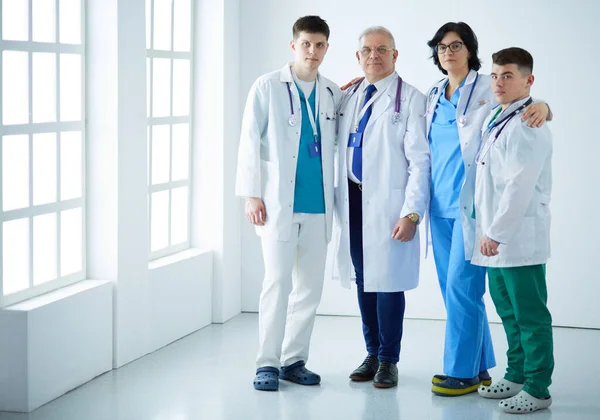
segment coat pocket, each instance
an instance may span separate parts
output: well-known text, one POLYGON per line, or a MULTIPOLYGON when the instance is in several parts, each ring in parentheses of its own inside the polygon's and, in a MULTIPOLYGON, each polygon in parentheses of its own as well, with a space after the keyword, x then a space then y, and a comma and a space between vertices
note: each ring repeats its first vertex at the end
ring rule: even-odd
POLYGON ((499 255, 502 259, 511 260, 510 261, 527 259, 534 256, 536 248, 535 228, 536 218, 534 217, 525 217, 522 222, 517 231, 507 244, 501 244, 498 249, 499 255))

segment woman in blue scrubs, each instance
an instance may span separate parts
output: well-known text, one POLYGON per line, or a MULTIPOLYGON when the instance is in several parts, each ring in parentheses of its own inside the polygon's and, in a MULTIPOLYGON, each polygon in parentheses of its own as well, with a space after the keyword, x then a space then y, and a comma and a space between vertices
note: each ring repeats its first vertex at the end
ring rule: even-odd
MULTIPOLYGON (((428 92, 427 111, 427 127, 431 153, 431 199, 429 211, 432 242, 437 274, 447 313, 444 355, 444 374, 432 378, 432 392, 439 395, 456 396, 475 392, 480 384, 489 385, 491 381, 488 370, 496 365, 483 297, 485 290, 485 269, 470 264, 473 248, 475 222, 472 217, 475 180, 475 158, 481 139, 481 128, 484 120, 496 104, 490 85, 490 76, 477 73, 482 65, 478 56, 478 41, 472 29, 464 22, 449 22, 442 26, 428 43, 434 63, 446 77, 434 85, 428 92)), ((550 110, 543 102, 530 105, 523 115, 529 126, 542 126, 550 110)))

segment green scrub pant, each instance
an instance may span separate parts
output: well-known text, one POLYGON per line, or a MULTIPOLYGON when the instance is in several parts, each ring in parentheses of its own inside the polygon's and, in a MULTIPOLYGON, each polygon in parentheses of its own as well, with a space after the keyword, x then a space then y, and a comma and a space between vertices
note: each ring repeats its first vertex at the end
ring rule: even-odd
POLYGON ((503 268, 487 268, 490 293, 498 314, 502 320, 508 343, 508 349, 507 353, 508 363, 505 379, 517 383, 524 384, 524 390, 537 398, 546 398, 550 396, 548 388, 551 383, 551 377, 554 367, 551 315, 546 305, 547 299, 547 292, 545 276, 545 265, 528 266, 503 268))

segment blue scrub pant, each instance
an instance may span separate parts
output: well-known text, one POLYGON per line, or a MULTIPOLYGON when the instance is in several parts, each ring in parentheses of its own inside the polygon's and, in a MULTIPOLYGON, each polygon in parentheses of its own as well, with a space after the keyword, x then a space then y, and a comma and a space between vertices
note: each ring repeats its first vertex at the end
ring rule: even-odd
POLYGON ((356 184, 349 181, 350 246, 351 256, 355 270, 358 300, 362 320, 363 334, 365 340, 367 352, 377 356, 380 361, 388 361, 395 364, 399 361, 400 347, 403 330, 403 323, 405 307, 405 299, 404 292, 383 293, 371 292, 364 292, 363 257, 362 240, 362 193, 356 184))
POLYGON ((486 288, 485 278, 486 268, 475 266, 465 259, 463 232, 460 219, 442 218, 431 216, 430 222, 435 263, 440 286, 447 312, 444 354, 444 373, 449 376, 460 378, 473 378, 480 372, 496 366, 489 326, 483 298, 486 288))

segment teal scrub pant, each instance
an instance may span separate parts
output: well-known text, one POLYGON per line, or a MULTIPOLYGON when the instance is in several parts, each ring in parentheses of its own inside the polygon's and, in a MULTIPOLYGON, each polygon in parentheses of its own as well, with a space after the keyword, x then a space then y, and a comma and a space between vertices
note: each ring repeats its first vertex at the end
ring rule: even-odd
POLYGON ((465 258, 463 232, 460 219, 442 218, 431 216, 430 222, 433 250, 437 274, 447 313, 444 350, 444 373, 449 376, 460 378, 473 378, 481 371, 493 368, 496 364, 483 296, 486 290, 485 267, 474 266, 465 258))
POLYGON ((546 398, 550 396, 548 388, 551 383, 551 378, 554 367, 551 315, 546 305, 547 295, 545 272, 545 265, 530 266, 503 268, 488 268, 488 276, 490 284, 490 293, 498 314, 502 320, 508 343, 508 349, 507 353, 508 365, 505 378, 513 382, 524 384, 524 390, 537 398, 546 398))

